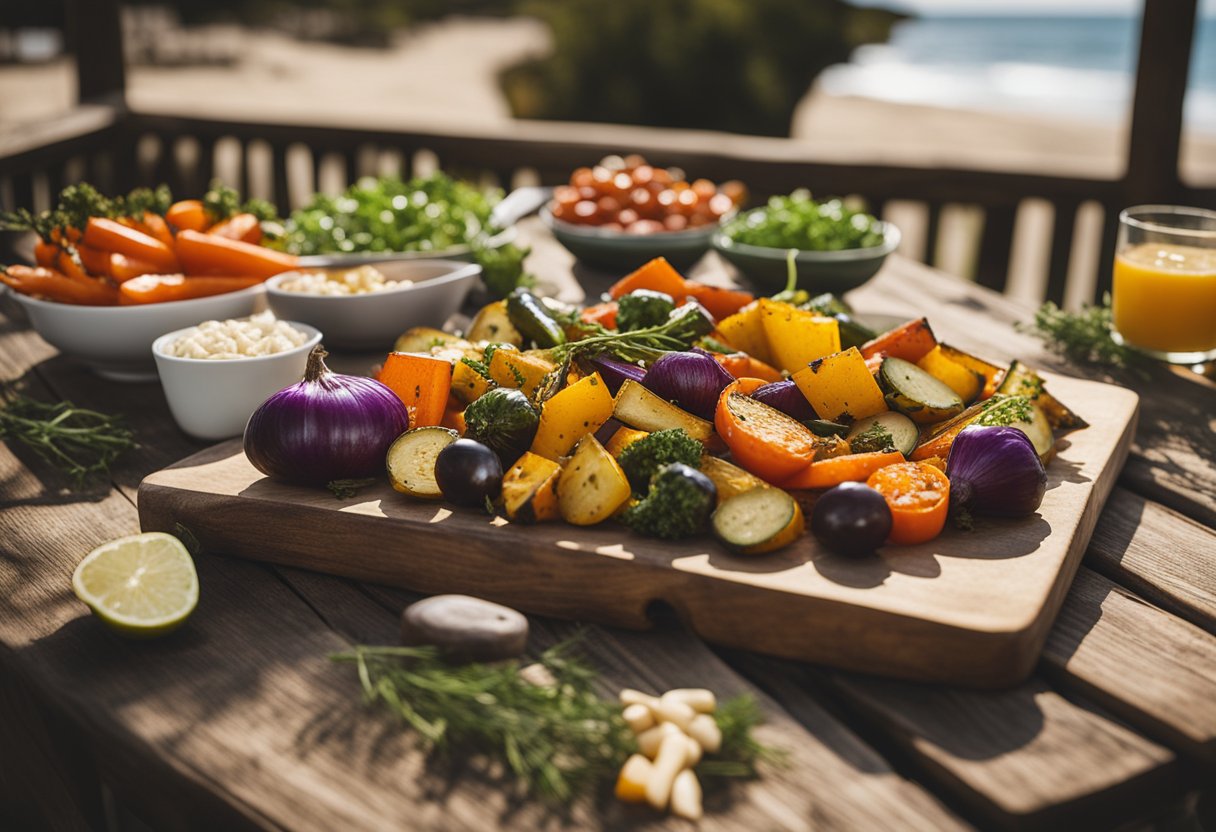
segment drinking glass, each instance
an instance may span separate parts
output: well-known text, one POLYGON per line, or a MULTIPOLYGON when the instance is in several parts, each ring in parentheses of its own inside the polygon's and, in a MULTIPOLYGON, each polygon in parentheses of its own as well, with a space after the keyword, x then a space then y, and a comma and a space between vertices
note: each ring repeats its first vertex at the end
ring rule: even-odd
POLYGON ((1112 308, 1115 341, 1138 349, 1159 360, 1182 364, 1194 364, 1216 359, 1216 211, 1181 206, 1145 205, 1125 209, 1120 215, 1113 275, 1112 308))

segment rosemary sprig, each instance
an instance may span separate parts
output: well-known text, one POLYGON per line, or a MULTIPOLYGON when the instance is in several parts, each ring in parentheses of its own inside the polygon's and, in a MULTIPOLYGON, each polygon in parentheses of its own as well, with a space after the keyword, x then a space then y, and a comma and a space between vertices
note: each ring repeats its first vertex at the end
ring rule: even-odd
POLYGON ((1017 323, 1016 328, 1042 338, 1050 350, 1072 361, 1106 366, 1119 370, 1135 370, 1142 372, 1146 357, 1134 349, 1115 342, 1112 337, 1112 315, 1109 294, 1105 294, 1102 305, 1083 307, 1081 311, 1073 313, 1060 309, 1055 303, 1048 301, 1037 310, 1032 324, 1017 323))
POLYGON ((608 353, 628 362, 650 362, 667 352, 684 350, 713 330, 714 322, 699 304, 689 303, 675 311, 667 321, 660 325, 624 332, 605 331, 577 341, 569 341, 554 348, 553 355, 559 361, 608 353))
MULTIPOLYGON (((432 647, 355 647, 351 653, 332 656, 332 660, 354 663, 367 701, 385 706, 418 732, 425 749, 449 757, 477 752, 506 765, 524 794, 565 806, 611 783, 628 756, 636 751, 636 742, 621 716, 621 706, 594 693, 596 671, 569 654, 575 639, 556 645, 541 656, 539 662, 554 683, 540 686, 524 678, 518 661, 453 665, 443 662, 432 647)), ((780 762, 782 753, 758 743, 750 734, 762 717, 753 698, 745 696, 723 702, 715 716, 724 736, 721 751, 702 760, 696 771, 704 778, 746 778, 756 776, 758 762, 780 762)))
POLYGON ((17 396, 0 406, 0 439, 20 441, 49 463, 61 469, 80 486, 89 475, 108 473, 110 464, 125 450, 135 447, 133 435, 117 417, 77 407, 67 401, 51 404, 36 401, 24 396, 17 396))

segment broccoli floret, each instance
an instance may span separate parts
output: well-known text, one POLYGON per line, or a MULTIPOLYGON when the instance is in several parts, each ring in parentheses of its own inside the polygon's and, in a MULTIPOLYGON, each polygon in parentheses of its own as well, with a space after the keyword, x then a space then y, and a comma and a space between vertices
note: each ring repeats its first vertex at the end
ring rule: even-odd
POLYGON ((648 495, 626 510, 621 516, 623 522, 641 534, 666 539, 678 539, 695 535, 703 530, 715 507, 716 501, 716 488, 711 480, 695 468, 682 463, 673 463, 660 468, 650 481, 648 495))
POLYGON ((618 330, 624 332, 658 326, 667 322, 670 314, 676 308, 673 298, 665 293, 640 289, 625 295, 619 299, 616 320, 618 330))
POLYGON ((630 444, 619 453, 618 461, 636 492, 645 493, 652 477, 664 466, 673 463, 681 463, 699 469, 703 446, 680 428, 671 428, 652 433, 630 444))

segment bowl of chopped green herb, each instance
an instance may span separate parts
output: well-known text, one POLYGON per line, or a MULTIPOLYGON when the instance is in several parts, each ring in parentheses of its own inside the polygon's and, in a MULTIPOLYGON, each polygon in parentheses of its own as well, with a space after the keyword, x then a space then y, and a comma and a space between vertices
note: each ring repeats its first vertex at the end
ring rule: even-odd
POLYGON ((404 180, 392 176, 362 178, 337 197, 318 193, 309 204, 293 212, 286 222, 283 235, 273 246, 300 256, 303 268, 336 268, 414 259, 473 261, 482 266, 487 287, 495 296, 507 295, 523 278, 522 261, 528 252, 514 247, 515 229, 494 210, 503 201, 500 190, 484 191, 473 184, 440 173, 404 180))
POLYGON ((838 198, 817 203, 806 190, 798 190, 787 196, 772 197, 765 206, 746 212, 724 226, 712 239, 714 249, 759 288, 777 290, 786 286, 788 271, 787 256, 791 249, 796 250, 795 264, 798 287, 815 293, 830 292, 839 294, 858 287, 875 275, 887 257, 899 245, 900 233, 895 226, 863 212, 850 209, 838 198))

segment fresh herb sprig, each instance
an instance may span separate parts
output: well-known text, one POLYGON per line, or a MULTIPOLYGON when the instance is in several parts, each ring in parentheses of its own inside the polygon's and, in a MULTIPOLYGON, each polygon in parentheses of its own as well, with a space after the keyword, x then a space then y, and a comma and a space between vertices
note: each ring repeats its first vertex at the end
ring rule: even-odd
POLYGON ((110 466, 122 452, 135 447, 134 436, 117 417, 77 407, 66 401, 53 404, 36 401, 24 396, 17 396, 0 405, 0 439, 18 441, 30 448, 46 461, 62 470, 79 486, 91 475, 107 473, 110 466))
POLYGON ((163 184, 155 188, 137 188, 125 196, 107 197, 86 182, 66 186, 60 193, 54 207, 36 214, 23 208, 10 212, 0 213, 0 228, 12 230, 31 230, 50 243, 55 233, 65 228, 84 229, 91 217, 107 218, 140 217, 145 211, 164 215, 173 201, 169 187, 163 184))
MULTIPOLYGON (((620 704, 600 698, 595 691, 596 671, 571 655, 576 638, 557 645, 540 656, 541 674, 523 673, 519 661, 454 665, 444 662, 432 647, 355 647, 352 652, 331 657, 336 661, 355 663, 366 701, 387 707, 416 731, 427 750, 450 758, 474 752, 505 764, 524 794, 564 807, 612 782, 627 757, 636 751, 636 741, 622 718, 620 704), (536 684, 535 676, 547 677, 549 684, 536 684)), ((780 763, 783 754, 756 741, 751 731, 763 718, 753 698, 745 696, 723 702, 715 717, 724 737, 720 751, 701 760, 696 770, 703 778, 747 778, 756 776, 759 762, 780 763)))
POLYGON ((1036 311, 1033 324, 1017 324, 1018 329, 1035 335, 1043 339, 1050 350, 1072 361, 1106 366, 1119 370, 1134 370, 1143 372, 1145 357, 1136 350, 1118 343, 1112 338, 1112 315, 1109 293, 1100 305, 1083 307, 1079 312, 1067 312, 1048 300, 1036 311))
POLYGON ((624 332, 607 331, 576 341, 569 341, 554 348, 552 353, 559 362, 568 359, 589 358, 599 354, 608 353, 628 362, 651 362, 667 352, 685 350, 713 330, 713 321, 699 304, 689 303, 673 312, 669 320, 660 325, 624 332))

